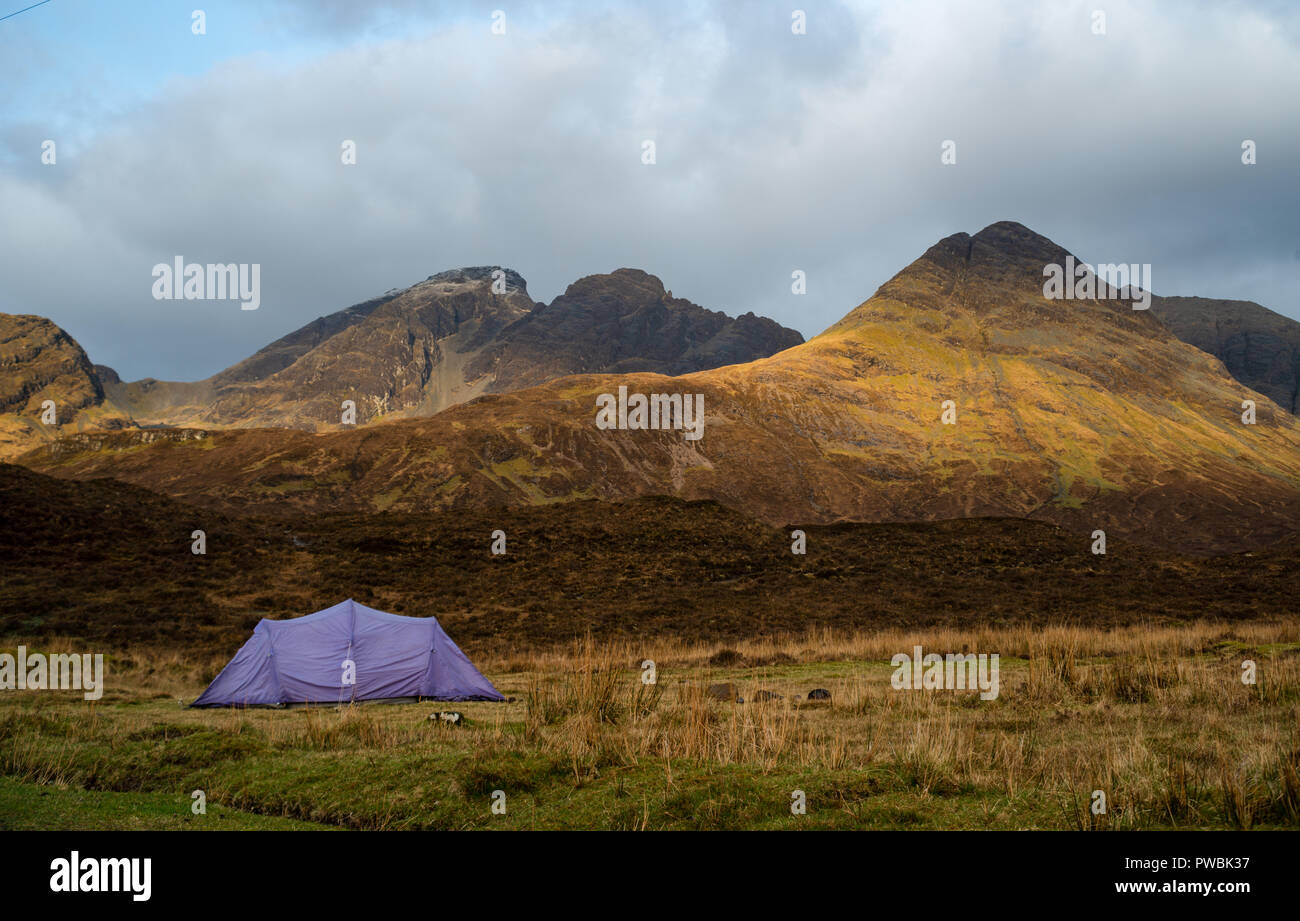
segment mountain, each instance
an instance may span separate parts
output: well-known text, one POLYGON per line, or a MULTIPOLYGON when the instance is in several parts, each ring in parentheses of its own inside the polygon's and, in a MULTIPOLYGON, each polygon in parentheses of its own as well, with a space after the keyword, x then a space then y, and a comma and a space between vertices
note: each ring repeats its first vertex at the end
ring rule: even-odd
POLYGON ((1155 297, 1150 310, 1179 338, 1219 358, 1233 377, 1250 388, 1265 395, 1292 414, 1300 413, 1300 323, 1250 301, 1220 300, 1195 297, 1155 297))
POLYGON ((460 373, 466 360, 506 327, 534 309, 521 276, 503 269, 501 294, 492 289, 492 268, 478 267, 436 274, 410 288, 325 316, 276 341, 245 360, 195 385, 177 385, 146 381, 110 388, 142 422, 167 425, 194 424, 255 427, 262 426, 310 429, 341 424, 343 401, 354 400, 357 424, 385 415, 431 413, 481 393, 484 381, 466 381, 460 373))
POLYGON ((432 417, 315 435, 283 431, 145 433, 159 443, 142 446, 140 433, 78 434, 21 458, 31 468, 66 477, 113 476, 212 508, 290 515, 306 511, 415 511, 661 495, 713 500, 773 524, 1004 516, 1044 520, 1086 535, 1101 527, 1110 535, 1187 552, 1209 553, 1263 546, 1300 531, 1300 421, 1231 378, 1217 359, 1174 337, 1156 318, 1122 300, 1048 300, 1043 293, 1043 266, 1066 260, 1066 250, 1017 223, 1003 222, 941 240, 821 336, 764 359, 675 377, 648 374, 572 376, 510 394, 486 395, 432 417), (703 395, 704 437, 690 441, 679 431, 601 429, 595 424, 597 399, 624 386, 630 392, 703 395), (1258 400, 1257 423, 1242 423, 1241 401, 1258 400), (945 400, 956 413, 955 425, 941 422, 945 400))
POLYGON ((79 344, 57 325, 40 316, 0 314, 0 458, 20 451, 45 438, 53 437, 62 425, 64 431, 92 427, 112 428, 128 424, 127 416, 110 403, 106 405, 104 388, 96 370, 79 344), (53 402, 56 424, 45 424, 41 421, 46 400, 53 402))
POLYGON ((538 305, 528 296, 525 279, 510 269, 471 267, 438 273, 419 283, 317 319, 210 378, 195 382, 125 381, 110 367, 94 365, 64 331, 43 318, 0 315, 0 400, 0 457, 13 456, 61 433, 32 420, 41 403, 32 396, 59 393, 60 420, 69 421, 73 410, 105 404, 112 411, 95 416, 81 412, 75 431, 118 428, 132 424, 145 427, 263 427, 313 430, 341 428, 343 401, 354 401, 356 423, 428 415, 487 393, 501 392, 577 372, 636 370, 678 374, 766 356, 803 341, 799 333, 749 313, 735 319, 672 296, 656 277, 632 268, 581 279, 549 305, 538 305))
POLYGON ((508 329, 470 365, 471 373, 495 376, 486 392, 503 392, 534 386, 561 376, 583 373, 651 372, 676 375, 753 360, 802 343, 802 335, 749 312, 735 319, 672 296, 657 277, 636 269, 620 269, 611 274, 588 276, 574 283, 548 306, 540 306, 508 329))
POLYGON ((525 280, 512 270, 476 266, 439 273, 414 286, 320 318, 202 383, 176 384, 150 380, 109 386, 109 391, 144 423, 318 429, 339 426, 343 400, 356 403, 356 423, 432 414, 484 394, 528 386, 574 372, 632 369, 680 373, 761 357, 802 341, 800 334, 750 314, 735 319, 671 296, 656 277, 629 268, 580 280, 549 305, 538 305, 528 296, 525 280), (494 289, 494 272, 499 272, 500 284, 494 289))

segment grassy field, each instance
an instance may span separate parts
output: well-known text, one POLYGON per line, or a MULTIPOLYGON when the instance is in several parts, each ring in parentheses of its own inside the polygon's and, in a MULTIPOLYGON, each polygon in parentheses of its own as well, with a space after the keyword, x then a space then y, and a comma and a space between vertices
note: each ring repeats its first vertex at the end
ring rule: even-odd
POLYGON ((1181 627, 932 629, 841 635, 827 631, 725 647, 657 641, 610 644, 582 642, 540 654, 479 661, 511 703, 403 704, 276 710, 192 711, 178 703, 194 699, 220 662, 143 652, 112 657, 104 699, 90 703, 69 692, 4 692, 0 703, 0 828, 299 828, 314 825, 364 829, 1040 828, 1047 829, 1300 827, 1300 624, 1202 624, 1181 627), (1002 693, 988 702, 972 691, 905 691, 892 688, 889 658, 920 643, 927 652, 999 653, 1002 693), (710 699, 705 684, 733 682, 744 704, 710 699), (467 718, 461 727, 427 720, 439 710, 458 710, 467 718), (204 790, 209 814, 191 815, 190 792, 204 790), (657 684, 641 682, 641 661, 656 663, 657 684), (1242 661, 1257 662, 1257 683, 1242 683, 1242 661), (791 813, 793 791, 803 791, 807 814, 791 813), (1089 810, 1096 789, 1107 796, 1104 815, 1089 810), (814 687, 831 691, 830 702, 806 700, 814 687), (494 790, 504 793, 505 814, 492 812, 494 790), (759 689, 782 697, 755 703, 759 689))
POLYGON ((192 813, 188 796, 160 793, 128 793, 93 791, 57 785, 28 783, 0 777, 0 830, 283 830, 314 829, 333 830, 332 826, 243 812, 218 805, 211 806, 201 815, 192 813))

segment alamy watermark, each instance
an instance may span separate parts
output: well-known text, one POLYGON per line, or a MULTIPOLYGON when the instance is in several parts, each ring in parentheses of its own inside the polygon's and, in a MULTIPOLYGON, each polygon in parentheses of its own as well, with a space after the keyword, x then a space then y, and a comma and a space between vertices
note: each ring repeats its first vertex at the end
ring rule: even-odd
POLYGON ((980 698, 986 701, 996 699, 1000 691, 999 668, 999 654, 923 654, 922 646, 916 645, 911 656, 902 652, 892 657, 891 663, 896 669, 890 681, 896 690, 980 690, 980 698))
POLYGON ((260 264, 213 264, 185 263, 183 257, 177 255, 172 264, 158 263, 152 269, 153 279, 152 294, 155 300, 173 299, 180 300, 240 300, 242 310, 256 310, 260 305, 260 264))
POLYGON ((16 656, 8 653, 0 653, 0 690, 82 690, 85 700, 99 700, 103 692, 103 654, 28 654, 25 646, 19 645, 16 656))
POLYGON ((1131 300, 1133 310, 1149 309, 1151 297, 1151 264, 1100 264, 1094 268, 1086 263, 1078 263, 1072 255, 1068 255, 1064 265, 1053 263, 1044 266, 1043 271, 1046 280, 1043 286, 1043 296, 1048 299, 1100 300, 1111 299, 1131 300))
POLYGON ((57 858, 51 862, 50 890, 54 892, 129 892, 135 902, 149 901, 151 895, 151 858, 105 858, 81 857, 78 851, 73 850, 68 858, 57 858))
POLYGON ((602 430, 685 430, 684 439, 695 441, 702 438, 704 426, 704 397, 703 393, 689 394, 629 394, 627 386, 619 386, 617 396, 605 392, 596 398, 596 427, 602 430))

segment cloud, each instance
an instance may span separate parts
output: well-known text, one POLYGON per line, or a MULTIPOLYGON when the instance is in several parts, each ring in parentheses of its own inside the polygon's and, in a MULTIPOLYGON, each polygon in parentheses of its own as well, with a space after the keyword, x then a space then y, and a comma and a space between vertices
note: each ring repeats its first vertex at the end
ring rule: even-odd
POLYGON ((315 317, 450 267, 491 262, 521 271, 535 299, 549 300, 580 276, 632 265, 658 274, 675 294, 733 314, 753 309, 812 335, 830 325, 941 236, 1004 219, 1020 220, 1091 261, 1152 263, 1156 292, 1247 298, 1300 318, 1293 277, 1300 240, 1300 130, 1296 16, 1285 6, 1223 9, 1182 3, 1109 3, 1106 35, 1091 34, 1091 5, 913 3, 884 8, 807 3, 808 35, 791 34, 789 5, 696 4, 671 12, 652 4, 511 8, 505 36, 489 31, 492 7, 439 7, 426 19, 411 4, 383 3, 367 20, 350 4, 281 5, 271 16, 279 29, 304 17, 338 43, 310 53, 235 55, 196 77, 170 78, 137 102, 86 127, 51 168, 38 163, 40 120, 0 124, 0 310, 48 315, 126 377, 203 378, 315 317), (230 303, 153 301, 150 268, 179 254, 192 261, 261 263, 262 308, 249 313, 230 303), (1240 143, 1248 137, 1260 145, 1257 166, 1240 164, 1240 143), (808 295, 790 294, 792 270, 808 272, 808 295), (957 165, 940 164, 940 143, 957 141, 957 165), (357 144, 357 165, 339 162, 344 139, 357 144), (657 163, 640 162, 645 139, 656 141, 657 163))

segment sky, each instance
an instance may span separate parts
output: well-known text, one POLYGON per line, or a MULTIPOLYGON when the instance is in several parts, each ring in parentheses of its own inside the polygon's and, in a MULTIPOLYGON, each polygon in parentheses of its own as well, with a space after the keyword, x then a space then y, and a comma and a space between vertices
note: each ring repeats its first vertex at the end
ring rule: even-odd
MULTIPOLYGON (((1086 2, 673 2, 432 3, 409 0, 262 0, 255 2, 53 0, 0 22, 0 311, 48 316, 125 379, 201 380, 315 318, 453 267, 500 264, 521 273, 534 300, 549 302, 579 277, 632 266, 656 274, 675 295, 734 316, 752 310, 813 336, 839 319, 940 238, 1002 220, 1020 221, 1092 263, 1148 263, 1156 294, 1248 299, 1300 320, 1300 3, 1086 2), (261 305, 248 311, 232 300, 156 300, 153 266, 183 262, 260 265, 261 305), (1256 163, 1242 163, 1242 141, 1255 141, 1256 163), (806 273, 806 294, 791 292, 793 271, 806 273), (944 141, 955 142, 955 163, 942 163, 944 141), (356 163, 343 163, 343 142, 355 143, 356 163), (194 10, 204 11, 204 34, 195 34, 194 10), (644 142, 654 141, 654 163, 644 163, 644 142), (51 139, 56 162, 42 162, 51 139)), ((33 0, 0 0, 2 17, 33 0)))

